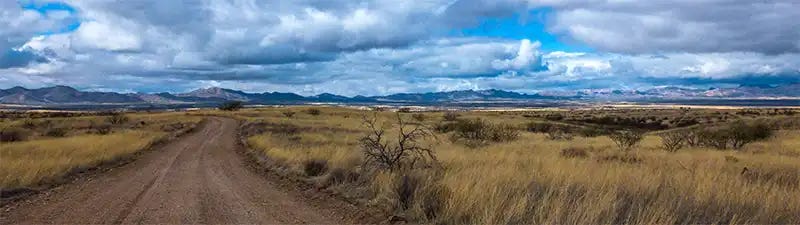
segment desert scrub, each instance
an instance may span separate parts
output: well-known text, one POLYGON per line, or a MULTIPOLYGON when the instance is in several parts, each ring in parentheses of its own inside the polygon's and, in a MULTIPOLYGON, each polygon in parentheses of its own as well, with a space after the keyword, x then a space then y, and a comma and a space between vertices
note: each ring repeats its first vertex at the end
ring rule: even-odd
POLYGON ((103 162, 112 161, 131 154, 143 149, 165 134, 160 132, 127 131, 106 135, 86 135, 63 138, 49 139, 3 144, 0 150, 0 188, 15 188, 26 187, 59 178, 74 169, 93 167, 103 162))
MULTIPOLYGON (((264 109, 251 117, 277 124, 285 122, 301 127, 294 135, 275 135, 269 130, 248 139, 255 148, 276 159, 303 175, 304 163, 310 160, 326 160, 331 168, 324 174, 314 178, 332 177, 330 183, 345 182, 348 190, 361 190, 359 185, 368 185, 369 189, 363 193, 371 206, 380 207, 413 223, 452 224, 651 224, 677 223, 700 224, 731 223, 776 224, 800 224, 800 204, 789 204, 787 199, 800 199, 800 189, 794 184, 800 180, 794 173, 800 168, 800 133, 795 130, 776 131, 772 137, 744 145, 740 151, 718 151, 706 146, 687 145, 683 150, 668 152, 663 150, 661 140, 657 135, 633 135, 636 151, 624 152, 614 143, 604 130, 591 135, 576 135, 572 141, 551 141, 545 133, 523 132, 516 139, 504 142, 494 142, 479 149, 445 139, 432 145, 442 169, 380 171, 369 175, 359 169, 362 158, 357 140, 369 131, 362 128, 360 118, 361 111, 327 107, 318 118, 301 116, 288 120, 280 114, 281 109, 264 109), (356 178, 369 182, 350 182, 356 178), (358 176, 348 176, 358 170, 358 176)), ((432 116, 421 122, 431 126, 442 124, 440 132, 453 134, 459 121, 479 118, 490 124, 516 124, 522 126, 538 118, 525 117, 508 112, 461 112, 455 122, 432 116)), ((609 111, 590 113, 590 115, 611 114, 654 113, 650 111, 609 111)), ((381 112, 383 120, 391 121, 395 115, 387 112, 381 112)), ((570 118, 580 111, 563 114, 570 118)), ((389 132, 389 136, 396 137, 397 133, 389 132)), ((539 112, 543 117, 551 112, 539 112)), ((698 111, 704 115, 715 113, 698 111)))

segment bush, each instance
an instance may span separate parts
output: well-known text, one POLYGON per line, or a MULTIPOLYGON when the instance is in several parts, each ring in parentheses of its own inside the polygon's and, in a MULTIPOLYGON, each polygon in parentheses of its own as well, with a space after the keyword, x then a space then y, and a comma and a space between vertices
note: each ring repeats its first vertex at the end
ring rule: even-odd
POLYGON ((455 131, 458 125, 458 123, 456 122, 441 122, 434 126, 434 130, 437 132, 442 133, 446 133, 450 132, 455 131))
POLYGON ((62 127, 51 127, 45 132, 45 136, 54 137, 62 137, 66 136, 67 132, 68 132, 67 129, 66 129, 62 127))
POLYGON ((314 176, 318 176, 324 174, 328 169, 328 165, 327 161, 323 160, 307 160, 303 162, 303 169, 306 175, 309 176, 313 177, 314 176))
POLYGON ((564 119, 564 115, 563 115, 559 113, 553 113, 545 116, 545 119, 555 121, 559 121, 564 119))
POLYGON ((292 118, 295 114, 295 112, 291 111, 286 111, 282 112, 283 115, 288 118, 292 118))
POLYGON ((578 134, 584 137, 596 137, 607 134, 609 133, 605 130, 597 128, 589 127, 585 127, 578 130, 578 134))
POLYGON ((516 140, 519 136, 519 132, 515 127, 507 125, 497 125, 486 122, 480 119, 474 119, 470 120, 459 120, 454 126, 454 132, 451 137, 454 141, 461 141, 469 146, 474 147, 486 144, 489 142, 504 142, 516 140))
POLYGON ((237 111, 242 108, 244 107, 244 103, 240 101, 229 101, 222 103, 218 108, 218 109, 226 111, 237 111))
POLYGON ((27 139, 30 134, 31 133, 27 130, 22 128, 6 128, 0 131, 0 142, 12 142, 23 141, 27 139))
POLYGON ((446 121, 456 121, 460 115, 458 113, 454 112, 445 112, 443 116, 443 119, 446 121))
POLYGON ((661 137, 662 148, 666 151, 670 152, 674 152, 682 148, 683 148, 685 142, 688 136, 686 132, 682 131, 675 131, 671 132, 665 132, 658 135, 661 137))
POLYGON ((311 109, 307 109, 306 112, 307 113, 310 115, 315 116, 317 116, 321 114, 321 110, 314 108, 309 108, 311 109))
POLYGON ((735 149, 741 149, 745 145, 757 141, 766 139, 772 136, 774 131, 767 124, 762 121, 756 121, 749 123, 742 121, 737 121, 730 125, 728 129, 731 145, 735 149))
POLYGON ((588 157, 588 150, 584 148, 574 147, 567 147, 569 148, 562 149, 560 153, 561 156, 567 158, 584 158, 588 157))
POLYGON ((767 123, 760 121, 747 122, 739 120, 732 123, 730 125, 703 129, 696 132, 690 137, 687 139, 697 139, 697 142, 701 145, 718 149, 726 149, 731 148, 736 149, 740 149, 747 144, 757 141, 766 139, 772 136, 774 131, 767 123))
POLYGON ((120 125, 128 122, 129 120, 129 119, 125 114, 121 113, 115 113, 106 118, 106 120, 107 122, 114 125, 120 125))
POLYGON ((531 122, 526 124, 526 130, 530 132, 539 133, 545 133, 551 130, 554 125, 550 123, 543 123, 531 122))
POLYGON ((99 124, 92 123, 90 126, 91 131, 92 131, 96 134, 104 135, 109 134, 110 134, 112 130, 112 126, 111 125, 107 123, 103 123, 99 124))
POLYGON ((632 149, 643 139, 644 133, 640 131, 632 130, 623 130, 612 133, 609 137, 618 147, 622 151, 628 151, 632 149))
POLYGON ((379 169, 387 169, 391 171, 397 170, 414 168, 419 163, 436 163, 436 158, 434 152, 429 145, 424 147, 421 141, 427 139, 435 137, 429 128, 418 124, 410 127, 402 118, 399 112, 396 114, 397 122, 397 132, 396 139, 391 140, 387 137, 385 128, 378 125, 378 118, 377 113, 370 118, 364 116, 363 121, 364 125, 369 129, 369 133, 360 139, 359 142, 364 158, 365 165, 373 165, 379 169))
POLYGON ((546 132, 546 137, 551 140, 571 140, 575 137, 574 136, 573 134, 569 132, 568 128, 564 127, 561 127, 553 126, 546 132))

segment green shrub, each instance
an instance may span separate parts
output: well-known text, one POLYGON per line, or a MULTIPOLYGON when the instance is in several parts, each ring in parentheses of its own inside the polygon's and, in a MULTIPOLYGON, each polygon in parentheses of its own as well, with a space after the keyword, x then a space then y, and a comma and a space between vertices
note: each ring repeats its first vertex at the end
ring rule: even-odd
POLYGON ((218 108, 218 109, 226 111, 236 111, 244 107, 244 103, 240 101, 229 101, 222 103, 218 108))
POLYGON ((464 142, 466 144, 473 147, 486 144, 490 142, 506 142, 516 140, 519 136, 519 130, 512 126, 506 125, 492 124, 480 119, 472 119, 470 120, 460 120, 454 124, 454 132, 451 137, 452 140, 464 142))

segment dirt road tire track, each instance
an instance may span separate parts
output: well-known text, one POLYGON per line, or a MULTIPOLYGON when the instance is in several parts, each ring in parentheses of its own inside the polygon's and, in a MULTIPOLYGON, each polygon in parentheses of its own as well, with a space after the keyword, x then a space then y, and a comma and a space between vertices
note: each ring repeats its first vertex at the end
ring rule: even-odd
POLYGON ((299 223, 328 224, 347 223, 332 212, 336 210, 321 210, 305 202, 301 197, 282 191, 273 183, 248 168, 241 156, 237 154, 236 130, 239 126, 236 120, 225 118, 211 118, 198 131, 167 144, 157 150, 143 155, 137 160, 91 179, 68 184, 44 194, 33 196, 29 199, 9 206, 0 213, 0 224, 199 224, 295 224, 299 223))

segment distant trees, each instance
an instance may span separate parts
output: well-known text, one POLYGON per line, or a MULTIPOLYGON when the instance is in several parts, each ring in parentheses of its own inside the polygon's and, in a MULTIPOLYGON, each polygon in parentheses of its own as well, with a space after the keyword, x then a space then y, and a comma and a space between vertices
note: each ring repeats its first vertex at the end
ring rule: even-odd
POLYGON ((224 111, 237 111, 242 108, 243 108, 244 105, 243 102, 239 101, 228 101, 223 103, 217 108, 224 111))

